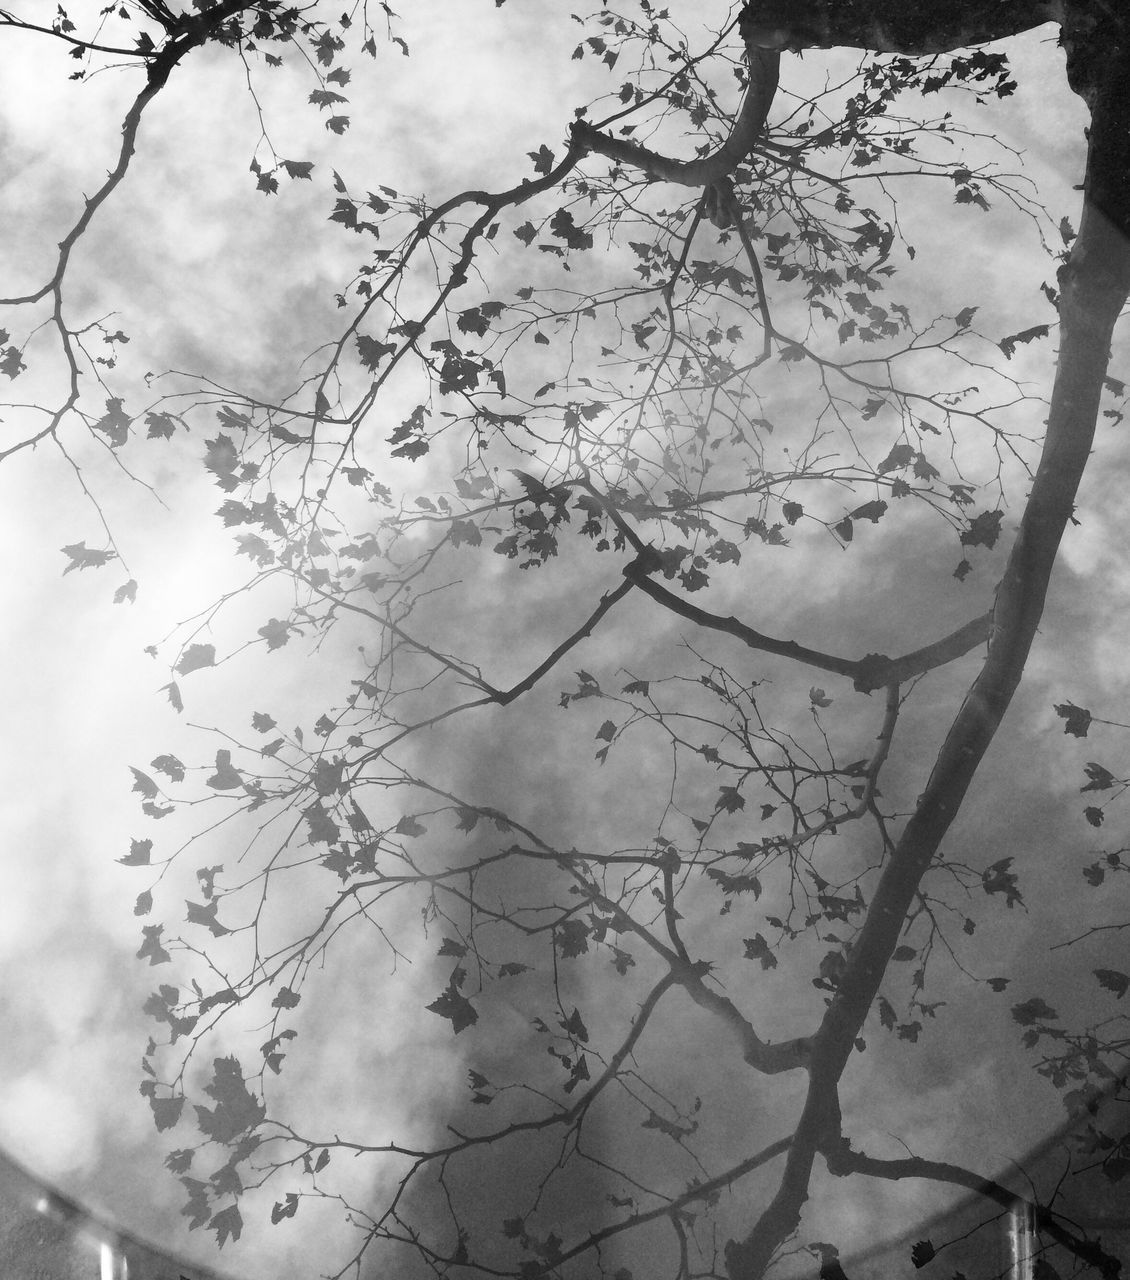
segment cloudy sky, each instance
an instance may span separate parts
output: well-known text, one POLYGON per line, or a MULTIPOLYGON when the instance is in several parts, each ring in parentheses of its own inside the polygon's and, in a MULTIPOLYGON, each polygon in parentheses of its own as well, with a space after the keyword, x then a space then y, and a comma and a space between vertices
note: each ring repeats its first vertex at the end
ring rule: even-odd
MULTIPOLYGON (((6 590, 0 692, 6 731, 0 744, 0 940, 7 1053, 0 1064, 0 1140, 24 1162, 132 1226, 215 1262, 209 1239, 181 1228, 182 1191, 161 1166, 168 1147, 137 1090, 151 975, 138 961, 137 870, 117 865, 134 838, 148 837, 127 770, 166 752, 201 761, 217 745, 189 725, 239 729, 268 704, 296 723, 341 692, 340 667, 365 636, 346 628, 336 647, 245 659, 196 680, 181 718, 164 698, 169 656, 145 653, 247 577, 213 511, 221 497, 199 465, 204 432, 134 449, 125 459, 140 484, 89 438, 65 437, 71 460, 48 444, 4 459, 0 479, 6 590), (104 545, 103 517, 128 567, 63 575, 65 545, 104 545), (135 604, 110 603, 124 576, 140 583, 135 604)), ((1080 876, 1098 837, 1079 817, 1083 761, 1098 757, 1117 772, 1122 742, 1065 740, 1051 704, 1068 699, 1115 720, 1128 718, 1121 620, 1128 589, 1118 512, 1127 476, 1118 427, 1104 425, 1025 684, 946 849, 976 870, 1010 855, 1025 874, 1027 910, 992 909, 960 959, 977 976, 1014 975, 1006 995, 943 972, 930 998, 965 1001, 960 1034, 928 1028, 917 1045, 878 1040, 874 1052, 893 1086, 875 1098, 862 1071, 845 1078, 845 1110, 862 1145, 894 1155, 893 1133, 920 1154, 964 1161, 988 1174, 1018 1156, 1061 1118, 1056 1096, 1023 1068, 1007 1007, 1034 994, 1082 1008, 1097 995, 1047 944, 1118 916, 1117 886, 1097 896, 1080 876)), ((89 321, 111 313, 133 339, 120 356, 131 376, 182 368, 265 395, 294 382, 296 362, 334 330, 334 294, 357 265, 357 241, 327 221, 329 182, 295 183, 268 202, 247 172, 262 129, 237 59, 219 50, 176 75, 145 121, 132 172, 76 251, 70 297, 89 321)), ((339 141, 327 135, 296 70, 257 85, 267 130, 282 156, 310 158, 364 188, 379 183, 437 198, 469 186, 507 186, 529 173, 525 153, 559 145, 574 106, 607 87, 597 68, 569 58, 580 28, 545 4, 417 4, 402 24, 412 57, 384 47, 375 63, 355 61, 353 128, 339 141)), ((525 703, 428 740, 427 764, 475 802, 504 806, 569 847, 617 847, 655 816, 635 794, 633 772, 664 768, 655 748, 601 770, 592 759, 591 708, 555 708, 574 671, 669 670, 685 628, 632 601, 525 703)), ((408 979, 367 955, 339 955, 290 1088, 307 1087, 310 1124, 332 1130, 340 1113, 372 1141, 430 1133, 437 1099, 466 1086, 447 1026, 420 1007, 443 984, 432 939, 416 937, 408 979)), ((800 535, 788 561, 750 558, 757 581, 735 583, 727 607, 757 603, 754 625, 844 654, 911 650, 987 608, 1007 537, 964 585, 951 578, 953 550, 934 525, 909 523, 896 540, 861 539, 850 554, 800 535)), ((10 32, 0 46, 4 294, 40 284, 58 240, 110 165, 135 74, 110 71, 74 85, 71 60, 42 36, 10 32)), ((900 205, 903 236, 920 251, 904 296, 934 315, 977 302, 986 363, 998 338, 1055 318, 1039 290, 1054 270, 1029 219, 1003 208, 986 218, 933 193, 900 205)), ((499 686, 528 670, 526 658, 579 624, 594 598, 592 557, 574 556, 540 579, 486 556, 429 614, 437 634, 460 635, 499 686)), ((985 109, 1054 217, 1077 215, 1083 115, 1064 84, 1051 27, 1017 42, 1017 95, 985 109)), ((325 1240, 311 1225, 269 1228, 245 1209, 248 1228, 223 1265, 250 1277, 325 1268, 325 1240)), ((922 689, 893 782, 913 791, 976 666, 973 655, 922 689)), ((822 1219, 865 1240, 892 1196, 911 1217, 935 1206, 923 1187, 876 1187, 832 1186, 822 1219)), ((37 417, 27 405, 58 400, 58 370, 44 341, 9 394, 0 431, 19 433, 37 417)), ((775 1036, 808 1026, 819 999, 777 977, 761 1012, 775 1036)), ((743 1095, 760 1141, 779 1137, 797 1092, 758 1086, 743 1095)), ((228 651, 272 614, 270 596, 236 604, 210 634, 228 651)), ((784 62, 782 88, 803 91, 841 63, 816 51, 784 62)), ((1046 389, 1054 337, 1019 350, 1008 373, 1046 389)), ((690 1010, 677 1025, 686 1079, 695 1079, 703 1030, 690 1010)), ((815 681, 758 661, 783 705, 815 681)), ((749 658, 736 643, 709 643, 713 660, 736 666, 749 658)), ((502 1045, 523 1036, 518 1013, 495 1026, 502 1045)), ((613 994, 601 1008, 610 1021, 630 1006, 631 994, 613 994)), ((389 482, 426 487, 417 472, 392 464, 389 482)), ((1125 349, 1114 351, 1113 374, 1130 375, 1125 349)), ((845 706, 853 695, 820 679, 845 706)))

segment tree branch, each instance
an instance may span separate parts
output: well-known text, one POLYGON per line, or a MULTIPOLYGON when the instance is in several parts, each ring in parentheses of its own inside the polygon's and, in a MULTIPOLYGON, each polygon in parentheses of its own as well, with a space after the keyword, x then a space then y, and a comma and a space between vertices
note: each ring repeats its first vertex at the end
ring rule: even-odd
POLYGON ((752 648, 777 655, 852 679, 857 690, 867 693, 891 683, 900 683, 953 661, 990 637, 992 615, 988 613, 965 624, 950 635, 894 660, 882 654, 869 654, 860 660, 843 658, 812 649, 791 640, 782 640, 763 634, 731 615, 723 617, 700 608, 647 576, 659 567, 658 556, 646 549, 622 571, 640 590, 671 611, 705 628, 730 634, 752 648))

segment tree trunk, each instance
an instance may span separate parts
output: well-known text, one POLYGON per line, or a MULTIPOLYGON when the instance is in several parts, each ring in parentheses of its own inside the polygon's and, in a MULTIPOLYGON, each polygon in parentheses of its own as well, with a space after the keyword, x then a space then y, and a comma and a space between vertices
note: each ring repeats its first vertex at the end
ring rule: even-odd
MULTIPOLYGON (((987 657, 943 744, 923 794, 882 875, 864 925, 848 959, 844 975, 814 1041, 806 1103, 790 1149, 779 1192, 744 1241, 728 1244, 726 1258, 731 1280, 758 1280, 776 1250, 797 1227, 815 1155, 839 1139, 838 1084, 899 938, 904 919, 1019 684, 1043 609, 1050 576, 1092 444, 1114 325, 1130 291, 1130 61, 1129 20, 1105 15, 1097 30, 1090 6, 1074 5, 1063 29, 1072 88, 1087 100, 1092 116, 1084 206, 1078 238, 1059 276, 1061 341, 1045 442, 1031 491, 995 602, 987 657)), ((1032 9, 1038 6, 990 4, 986 11, 1032 9)), ((833 0, 791 6, 832 11, 833 0)))

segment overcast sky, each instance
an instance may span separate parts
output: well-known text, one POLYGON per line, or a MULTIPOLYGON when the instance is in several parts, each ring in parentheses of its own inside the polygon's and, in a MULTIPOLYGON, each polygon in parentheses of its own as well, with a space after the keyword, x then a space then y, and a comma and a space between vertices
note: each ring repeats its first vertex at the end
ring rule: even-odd
MULTIPOLYGON (((136 873, 115 863, 143 829, 127 771, 166 751, 206 756, 185 723, 218 724, 254 681, 296 720, 342 684, 323 656, 286 653, 198 680, 180 720, 160 693, 168 668, 143 651, 244 577, 213 511, 221 497, 198 466, 200 433, 130 455, 149 491, 124 476, 105 452, 75 439, 74 448, 140 589, 135 605, 111 605, 116 570, 61 575, 66 544, 102 545, 98 519, 65 460, 47 446, 0 465, 0 535, 6 551, 0 699, 6 730, 0 743, 0 962, 7 977, 0 994, 7 1051, 0 1062, 0 1141, 23 1161, 136 1228, 216 1261, 208 1240, 180 1229, 181 1188, 160 1167, 167 1148, 137 1090, 151 975, 137 960, 136 873)), ((1006 995, 991 995, 951 972, 931 998, 967 999, 963 1036, 928 1030, 917 1046, 881 1041, 874 1052, 896 1086, 874 1098, 863 1070, 845 1077, 845 1109, 862 1144, 879 1148, 894 1132, 920 1153, 965 1161, 988 1174, 1018 1156, 1062 1117, 1053 1093, 1023 1069, 1008 1006, 1033 994, 1078 1004, 1091 998, 1046 944, 1118 914, 1113 893, 1098 899, 1079 874, 1093 835, 1079 817, 1083 760, 1103 757, 1099 745, 1064 738, 1051 704, 1069 699, 1118 720, 1127 689, 1122 620, 1129 584, 1118 519, 1127 477, 1118 428, 1103 426, 1075 528, 1069 533, 1028 677, 946 848, 977 867, 1010 855, 1029 873, 1027 911, 994 909, 962 958, 974 973, 1023 972, 1006 995)), ((294 377, 291 362, 332 331, 334 294, 358 257, 357 241, 326 222, 327 184, 294 184, 271 202, 255 191, 246 167, 260 130, 237 61, 221 50, 178 72, 146 118, 132 172, 77 251, 71 297, 86 315, 119 314, 137 370, 196 369, 266 393, 294 377)), ((468 185, 506 187, 529 171, 524 153, 559 141, 595 73, 569 57, 579 27, 542 4, 415 4, 402 25, 413 56, 382 48, 376 64, 355 60, 354 126, 345 140, 329 140, 296 75, 263 86, 264 111, 280 152, 356 180, 439 197, 468 185)), ((429 744, 429 762, 482 803, 519 803, 518 815, 578 848, 606 845, 643 812, 625 802, 626 766, 596 767, 588 734, 563 721, 554 705, 576 668, 606 672, 667 655, 682 633, 674 621, 632 602, 509 722, 499 711, 429 744)), ((759 561, 754 625, 850 656, 907 650, 945 633, 987 607, 1008 536, 965 585, 948 577, 954 549, 925 524, 840 552, 799 537, 789 560, 759 561)), ((3 293, 38 284, 58 238, 113 159, 123 107, 138 81, 131 71, 68 83, 72 63, 41 36, 10 34, 0 47, 0 155, 4 170, 3 293)), ((345 1097, 354 1127, 374 1138, 429 1129, 428 1099, 465 1085, 446 1024, 421 1011, 419 992, 439 990, 433 940, 418 940, 419 981, 338 986, 322 1007, 295 1082, 326 1080, 316 1104, 326 1115, 345 1097)), ((1052 269, 1023 218, 952 210, 948 196, 906 203, 903 232, 919 249, 914 301, 933 314, 980 302, 979 325, 990 339, 1055 318, 1038 290, 1052 269)), ((1055 213, 1077 218, 1082 113, 1065 86, 1051 27, 1018 41, 1016 97, 986 108, 1055 213)), ((520 584, 533 604, 519 616, 510 608, 514 569, 487 556, 452 599, 449 627, 476 635, 499 669, 581 621, 593 559, 581 557, 520 584)), ((327 1260, 312 1223, 270 1229, 245 1210, 246 1236, 221 1261, 247 1277, 316 1272, 327 1260)), ((976 669, 974 656, 932 679, 911 727, 904 781, 911 786, 976 669)), ((844 1184, 832 1189, 838 1226, 854 1222, 866 1240, 884 1196, 929 1213, 925 1188, 844 1184)), ((786 1030, 796 1008, 811 1017, 813 993, 792 993, 780 977, 765 1015, 786 1030)), ((1047 385, 1054 338, 1020 350, 1009 372, 1047 385)), ((821 683, 846 703, 851 690, 761 661, 756 669, 783 689, 821 683)), ((783 61, 782 87, 822 74, 822 52, 783 61)), ((52 369, 29 360, 25 400, 50 398, 52 369)), ((227 637, 262 624, 267 605, 244 605, 227 620, 227 637)), ((709 651, 730 664, 748 661, 737 645, 718 641, 709 651)), ((695 1020, 687 1015, 686 1072, 694 1072, 695 1020)), ((1114 352, 1114 376, 1130 374, 1124 345, 1114 352)), ((756 1085, 751 1105, 771 1106, 772 1089, 756 1085)), ((19 408, 4 411, 4 432, 26 420, 19 408)), ((765 1141, 784 1130, 767 1116, 765 1141)), ((742 583, 732 607, 752 599, 742 583)))

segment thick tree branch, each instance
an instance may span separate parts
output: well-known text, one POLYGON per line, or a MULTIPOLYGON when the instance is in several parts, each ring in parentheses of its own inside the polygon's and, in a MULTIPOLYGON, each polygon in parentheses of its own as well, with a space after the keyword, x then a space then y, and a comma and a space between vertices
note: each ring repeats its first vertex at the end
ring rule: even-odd
POLYGON ((572 145, 604 156, 618 163, 641 169, 658 179, 692 187, 711 187, 727 178, 750 153, 762 134, 778 83, 779 54, 776 50, 748 49, 749 79, 745 96, 730 133, 721 146, 709 155, 692 161, 682 161, 662 155, 636 143, 604 133, 583 121, 574 122, 571 132, 572 145))
POLYGON ((1103 1250, 1098 1242, 1088 1240, 1066 1229, 1050 1208, 1029 1201, 995 1180, 985 1178, 955 1164, 916 1157, 884 1160, 853 1150, 847 1140, 843 1140, 823 1152, 829 1171, 836 1176, 859 1174, 894 1181, 906 1178, 920 1178, 963 1186, 1008 1210, 1026 1203, 1033 1210, 1037 1228, 1081 1259, 1099 1268, 1103 1275, 1119 1275, 1118 1261, 1103 1250))
POLYGON ((721 616, 700 608, 647 576, 660 567, 658 556, 646 549, 624 569, 625 576, 659 604, 702 627, 731 635, 752 648, 784 657, 853 680, 856 689, 864 693, 894 683, 900 683, 954 661, 990 637, 992 613, 976 618, 942 639, 897 658, 879 654, 869 654, 860 659, 843 658, 812 649, 791 640, 781 640, 764 634, 732 616, 721 616))
POLYGON ((742 12, 739 29, 748 46, 772 49, 815 47, 854 47, 872 51, 922 55, 942 53, 1011 36, 1045 23, 1063 20, 1064 0, 950 0, 930 6, 928 19, 920 6, 904 0, 864 0, 860 3, 842 0, 749 0, 742 12))

